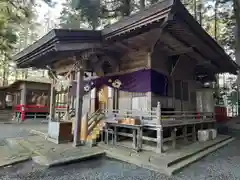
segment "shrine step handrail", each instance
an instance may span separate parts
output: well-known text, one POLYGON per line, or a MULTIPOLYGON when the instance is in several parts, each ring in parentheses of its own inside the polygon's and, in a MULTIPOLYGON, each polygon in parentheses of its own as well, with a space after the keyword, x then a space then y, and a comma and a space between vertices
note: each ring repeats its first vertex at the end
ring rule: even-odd
POLYGON ((91 114, 90 115, 89 117, 88 115, 88 124, 92 123, 91 119, 96 115, 100 113, 101 111, 101 109, 98 109, 98 110, 94 112, 91 114))
POLYGON ((103 114, 101 109, 98 109, 98 110, 91 114, 88 119, 88 134, 93 130, 100 120, 102 120, 105 115, 103 114), (103 115, 102 116, 102 117, 99 116, 103 115))

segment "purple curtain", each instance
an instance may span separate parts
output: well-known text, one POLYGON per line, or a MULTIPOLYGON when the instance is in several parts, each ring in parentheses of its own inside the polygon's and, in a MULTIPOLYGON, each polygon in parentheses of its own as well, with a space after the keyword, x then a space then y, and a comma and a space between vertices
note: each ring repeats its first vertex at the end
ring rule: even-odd
MULTIPOLYGON (((165 96, 167 95, 168 81, 167 76, 150 69, 143 69, 133 72, 119 75, 102 77, 89 81, 85 81, 84 84, 84 91, 87 92, 96 87, 96 88, 100 88, 105 85, 114 88, 116 88, 123 91, 134 92, 144 93, 149 92, 153 92, 160 95, 165 96)), ((76 93, 76 83, 73 83, 73 84, 70 91, 71 95, 75 95, 76 93)))

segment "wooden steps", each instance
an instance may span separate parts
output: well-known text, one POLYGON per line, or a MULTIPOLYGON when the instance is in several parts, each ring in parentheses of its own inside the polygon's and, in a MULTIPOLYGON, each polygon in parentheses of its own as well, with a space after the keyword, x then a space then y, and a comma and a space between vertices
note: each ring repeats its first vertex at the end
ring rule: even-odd
POLYGON ((13 111, 11 110, 0 110, 0 122, 8 122, 12 120, 13 118, 13 111))
POLYGON ((105 126, 104 120, 100 120, 89 134, 88 133, 87 141, 95 141, 100 137, 101 133, 102 129, 103 131, 104 124, 105 126))

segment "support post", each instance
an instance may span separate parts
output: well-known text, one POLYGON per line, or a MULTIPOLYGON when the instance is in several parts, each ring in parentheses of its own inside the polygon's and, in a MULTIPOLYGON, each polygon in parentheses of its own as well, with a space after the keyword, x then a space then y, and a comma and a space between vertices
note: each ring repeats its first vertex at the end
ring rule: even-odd
POLYGON ((88 133, 88 113, 86 113, 82 119, 81 134, 81 143, 84 144, 85 144, 87 139, 88 133))
MULTIPOLYGON (((70 104, 71 109, 74 109, 74 96, 75 95, 71 94, 70 98, 72 99, 70 99, 71 105, 70 104)), ((75 71, 72 72, 70 77, 71 81, 75 80, 75 71)))
POLYGON ((49 120, 52 121, 55 119, 55 109, 56 99, 56 95, 55 86, 54 88, 55 81, 53 80, 51 84, 50 100, 50 115, 49 120))
POLYGON ((196 140, 196 125, 194 124, 192 128, 193 128, 192 131, 192 139, 194 143, 196 140))
POLYGON ((119 92, 118 90, 114 88, 113 91, 113 108, 114 110, 118 109, 118 104, 119 106, 118 102, 119 92))
POLYGON ((113 137, 114 139, 113 144, 116 145, 118 140, 117 133, 117 128, 118 127, 114 126, 114 129, 113 134, 114 132, 113 137))
POLYGON ((81 145, 80 140, 79 142, 80 138, 81 121, 82 119, 82 112, 83 94, 83 77, 84 73, 83 68, 81 63, 79 65, 77 75, 77 81, 76 98, 76 107, 75 124, 74 131, 73 146, 77 147, 75 146, 81 145))
MULTIPOLYGON (((67 110, 66 110, 64 119, 65 121, 69 121, 71 119, 70 116, 71 118, 70 114, 71 104, 71 100, 72 96, 70 94, 70 87, 68 87, 67 90, 66 100, 67 106, 67 110)), ((71 72, 69 76, 70 81, 72 82, 73 81, 72 72, 71 72)))
POLYGON ((137 133, 137 150, 140 151, 142 150, 142 128, 138 128, 137 133))
POLYGON ((183 128, 183 135, 184 141, 186 144, 188 140, 187 137, 187 126, 186 124, 183 128))
POLYGON ((156 124, 159 125, 163 124, 161 122, 161 104, 158 100, 157 105, 156 113, 157 117, 157 120, 156 124))
POLYGON ((213 129, 217 129, 217 123, 216 122, 217 121, 213 122, 213 129))
POLYGON ((133 145, 132 143, 133 149, 136 149, 137 145, 136 147, 137 141, 137 130, 135 129, 133 129, 133 145))
POLYGON ((163 131, 162 127, 158 127, 157 130, 157 144, 156 153, 163 153, 163 131))
POLYGON ((212 123, 208 123, 208 129, 211 129, 212 127, 212 123))
POLYGON ((21 95, 21 120, 24 121, 25 119, 26 108, 25 110, 26 106, 25 108, 26 104, 26 96, 27 92, 26 85, 25 83, 22 84, 21 95))
POLYGON ((176 134, 177 128, 173 127, 175 128, 172 128, 171 132, 172 146, 173 149, 176 149, 176 134))

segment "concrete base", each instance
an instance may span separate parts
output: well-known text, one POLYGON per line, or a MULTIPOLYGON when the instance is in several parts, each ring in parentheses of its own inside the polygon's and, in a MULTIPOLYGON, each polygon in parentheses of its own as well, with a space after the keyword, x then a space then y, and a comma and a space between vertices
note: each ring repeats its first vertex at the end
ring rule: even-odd
POLYGON ((83 154, 78 156, 72 157, 65 157, 54 160, 49 160, 47 156, 34 156, 32 159, 34 162, 43 166, 51 167, 58 166, 71 163, 77 162, 84 161, 91 158, 96 158, 105 155, 104 151, 100 151, 102 152, 94 152, 87 154, 83 154))
POLYGON ((49 121, 48 126, 48 137, 50 141, 57 144, 71 142, 73 137, 72 136, 71 130, 72 128, 72 124, 71 122, 57 121, 49 121))
POLYGON ((81 161, 85 160, 87 158, 91 158, 105 154, 104 150, 98 147, 94 147, 90 148, 85 146, 75 147, 72 146, 72 143, 66 144, 61 144, 57 145, 49 141, 42 137, 38 136, 32 136, 24 138, 7 139, 9 145, 10 144, 14 144, 14 147, 21 147, 25 149, 28 153, 32 155, 32 160, 41 165, 48 166, 48 167, 55 166, 72 162, 81 161))
POLYGON ((72 143, 67 144, 63 144, 57 145, 46 140, 46 139, 42 133, 42 137, 38 136, 33 136, 26 138, 19 138, 15 140, 13 144, 18 144, 31 152, 32 158, 35 162, 49 167, 69 163, 86 160, 86 158, 96 158, 96 156, 107 155, 105 156, 123 161, 134 164, 138 166, 152 170, 169 175, 177 172, 181 169, 229 143, 235 139, 225 135, 220 135, 214 140, 209 141, 205 142, 197 142, 183 146, 179 147, 174 150, 169 150, 165 153, 160 154, 149 151, 144 150, 138 153, 128 148, 118 146, 108 145, 100 143, 95 147, 84 146, 76 147, 72 147, 72 143))
POLYGON ((3 167, 12 165, 26 161, 30 160, 31 158, 31 153, 22 147, 17 144, 14 139, 8 139, 8 141, 1 141, 0 144, 0 167, 3 167))
POLYGON ((160 154, 148 151, 143 151, 139 153, 134 152, 127 148, 121 147, 115 147, 110 145, 100 144, 98 145, 105 149, 106 154, 108 157, 131 163, 141 167, 160 172, 165 174, 170 175, 177 172, 188 165, 202 158, 212 152, 222 147, 235 139, 228 136, 224 136, 220 135, 217 139, 211 141, 203 142, 202 143, 198 142, 194 143, 179 149, 170 151, 166 153, 160 154))

